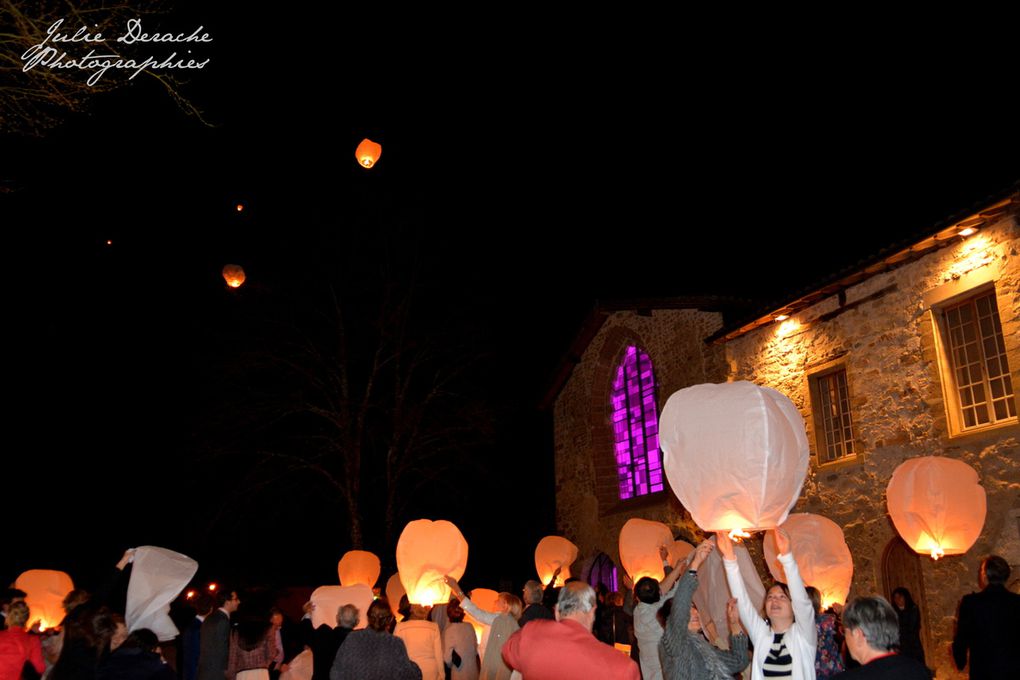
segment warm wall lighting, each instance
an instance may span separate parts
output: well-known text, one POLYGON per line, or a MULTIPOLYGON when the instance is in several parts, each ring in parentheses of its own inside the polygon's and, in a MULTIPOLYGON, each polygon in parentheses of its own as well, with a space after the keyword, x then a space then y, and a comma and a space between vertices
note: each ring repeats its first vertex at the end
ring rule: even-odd
POLYGON ((358 146, 355 154, 358 161, 361 166, 367 169, 373 167, 381 156, 382 148, 380 144, 374 142, 366 137, 358 146))
POLYGON ((971 235, 977 232, 977 229, 973 227, 965 227, 958 232, 958 236, 966 237, 971 235))
POLYGON ((785 314, 779 314, 781 315, 777 315, 774 319, 775 321, 780 322, 787 320, 789 316, 785 314))

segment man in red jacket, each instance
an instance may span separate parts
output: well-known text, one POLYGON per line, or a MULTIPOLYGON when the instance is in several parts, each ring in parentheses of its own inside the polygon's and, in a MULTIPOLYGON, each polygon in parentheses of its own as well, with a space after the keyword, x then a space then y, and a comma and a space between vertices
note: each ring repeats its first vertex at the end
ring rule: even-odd
POLYGON ((521 672, 527 680, 639 680, 640 674, 637 664, 624 654, 596 639, 591 632, 595 615, 596 595, 593 589, 585 583, 575 581, 567 584, 561 589, 556 607, 556 620, 533 620, 510 637, 503 647, 502 656, 507 665, 521 672))

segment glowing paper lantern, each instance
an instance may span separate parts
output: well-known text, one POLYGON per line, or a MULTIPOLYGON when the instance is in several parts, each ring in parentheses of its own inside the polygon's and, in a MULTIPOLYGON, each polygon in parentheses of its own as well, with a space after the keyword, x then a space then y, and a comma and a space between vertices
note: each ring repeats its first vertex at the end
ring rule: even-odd
POLYGON ((887 488, 887 506, 896 529, 905 542, 918 553, 930 554, 935 560, 944 555, 963 554, 975 543, 982 530, 986 514, 986 493, 979 483, 977 472, 964 462, 950 458, 930 456, 907 460, 895 470, 887 488))
MULTIPOLYGON (((493 590, 484 588, 476 588, 469 593, 469 597, 472 603, 485 611, 495 613, 499 611, 499 604, 498 599, 499 593, 493 590)), ((468 623, 474 628, 476 636, 476 640, 480 645, 485 637, 487 625, 482 623, 465 611, 464 621, 468 623)))
POLYGON ((382 150, 381 145, 366 138, 357 147, 355 155, 360 165, 367 169, 373 167, 375 163, 379 160, 382 150))
POLYGON ((554 587, 562 587, 566 580, 571 577, 570 566, 577 558, 578 552, 578 547, 565 538, 557 536, 547 536, 540 540, 535 550, 535 563, 538 576, 543 585, 548 585, 551 580, 556 569, 562 567, 554 587))
MULTIPOLYGON (((730 594, 721 556, 718 550, 713 550, 698 569, 699 586, 692 598, 703 620, 711 619, 715 624, 717 632, 725 638, 727 629, 726 607, 730 594)), ((741 544, 735 544, 734 551, 740 573, 750 600, 759 610, 764 601, 765 590, 753 560, 745 546, 741 544)))
POLYGON ((142 546, 135 549, 132 568, 127 593, 125 622, 129 631, 147 628, 153 631, 161 642, 175 639, 179 633, 169 616, 170 604, 192 579, 197 571, 198 563, 189 557, 167 549, 151 546, 142 546))
POLYGON ((312 653, 310 649, 306 647, 303 651, 293 658, 287 665, 287 670, 282 672, 279 677, 279 680, 311 680, 313 672, 313 664, 312 653))
MULTIPOLYGON (((842 530, 836 523, 822 516, 808 513, 791 513, 782 526, 790 537, 791 549, 804 583, 820 590, 823 608, 835 603, 845 603, 850 589, 853 573, 853 561, 842 530)), ((764 552, 769 569, 775 579, 787 583, 784 569, 778 559, 774 536, 770 531, 764 538, 764 552)))
POLYGON ((374 594, 371 587, 361 584, 349 586, 322 586, 313 591, 311 598, 313 607, 311 619, 314 630, 324 623, 334 629, 337 625, 336 619, 340 607, 351 604, 357 607, 360 613, 359 623, 355 626, 355 630, 365 628, 367 624, 367 611, 374 599, 374 594))
POLYGON ((434 521, 424 519, 408 522, 398 540, 396 555, 398 571, 411 603, 428 606, 450 601, 450 590, 443 580, 447 575, 459 580, 466 569, 468 553, 468 544, 457 527, 449 521, 443 520, 434 521))
POLYGON ((29 627, 36 621, 40 621, 40 628, 43 630, 55 627, 63 620, 65 614, 62 604, 63 600, 74 588, 72 580, 66 572, 51 570, 28 570, 17 577, 14 587, 27 593, 25 599, 30 611, 29 627))
POLYGON ((686 558, 695 548, 691 544, 681 540, 677 540, 668 545, 667 548, 669 556, 668 560, 671 565, 675 565, 678 561, 678 560, 686 558))
POLYGON ((244 270, 240 265, 232 264, 226 264, 222 270, 222 276, 229 287, 234 288, 238 288, 244 283, 246 278, 244 270))
POLYGON ((381 570, 380 559, 371 552, 358 550, 352 550, 345 553, 338 564, 338 572, 341 585, 354 585, 359 583, 373 587, 378 579, 381 570))
POLYGON ((385 590, 387 599, 389 603, 392 613, 399 619, 400 615, 398 610, 401 598, 407 593, 400 579, 399 573, 395 573, 388 579, 385 590))
POLYGON ((663 523, 636 518, 632 518, 625 523, 619 535, 619 552, 622 565, 635 583, 645 575, 661 581, 665 575, 659 548, 672 546, 674 540, 671 530, 663 523))
POLYGON ((774 390, 742 381, 732 383, 699 385, 683 389, 673 394, 666 403, 660 421, 660 440, 664 453, 664 466, 671 488, 702 530, 709 531, 760 530, 773 528, 783 523, 798 497, 807 472, 809 450, 802 416, 787 397, 774 390))

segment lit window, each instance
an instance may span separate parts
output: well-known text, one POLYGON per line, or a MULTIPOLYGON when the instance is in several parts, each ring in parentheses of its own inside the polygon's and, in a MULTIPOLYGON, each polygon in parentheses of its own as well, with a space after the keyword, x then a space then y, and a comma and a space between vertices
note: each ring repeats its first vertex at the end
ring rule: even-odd
POLYGON ((632 346, 627 348, 624 358, 617 369, 611 396, 612 420, 619 485, 619 497, 623 500, 664 490, 662 463, 659 442, 656 403, 656 388, 651 360, 646 353, 636 347, 632 346))
POLYGON ((819 465, 852 457, 856 455, 846 369, 842 366, 809 377, 811 389, 819 465))
POLYGON ((986 290, 964 301, 941 309, 941 326, 945 365, 943 375, 947 380, 946 391, 950 399, 957 432, 961 432, 1017 419, 1014 394, 994 291, 986 290))

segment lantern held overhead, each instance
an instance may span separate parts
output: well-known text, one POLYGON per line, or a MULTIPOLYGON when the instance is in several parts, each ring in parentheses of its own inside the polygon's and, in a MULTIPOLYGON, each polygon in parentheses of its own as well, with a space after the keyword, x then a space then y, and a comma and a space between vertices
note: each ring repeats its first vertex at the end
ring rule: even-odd
POLYGON ((179 631, 169 616, 171 603, 193 578, 198 569, 198 562, 185 555, 163 548, 152 546, 140 546, 134 550, 133 564, 128 585, 125 618, 128 630, 133 631, 142 628, 150 629, 162 643, 178 637, 179 631))
POLYGON ((557 568, 561 568, 554 587, 562 587, 566 580, 571 577, 570 566, 578 557, 578 547, 567 539, 559 536, 546 536, 540 540, 535 550, 535 563, 538 576, 543 585, 547 586, 552 579, 553 575, 557 568))
MULTIPOLYGON (((726 611, 730 592, 719 550, 713 550, 698 570, 698 588, 692 598, 699 611, 703 622, 709 618, 715 623, 717 631, 727 631, 726 611)), ((757 603, 764 602, 765 590, 754 562, 746 546, 742 544, 735 544, 734 550, 738 568, 751 602, 757 603)))
POLYGON ((380 559, 371 552, 359 550, 351 550, 344 554, 338 564, 338 572, 340 584, 344 586, 353 585, 361 583, 372 588, 378 579, 381 569, 380 559))
POLYGON ((670 547, 674 541, 671 530, 663 523, 636 518, 632 518, 625 523, 619 535, 619 552, 622 566, 635 583, 645 575, 660 581, 664 578, 664 569, 659 551, 660 547, 670 547))
POLYGON ((660 440, 664 453, 664 466, 671 488, 700 528, 709 532, 771 529, 783 523, 798 497, 807 472, 809 451, 803 418, 789 398, 775 390, 741 381, 732 383, 695 385, 674 393, 667 402, 660 421, 660 440))
POLYGON ((359 164, 366 169, 372 168, 381 156, 382 148, 380 144, 376 143, 366 137, 358 146, 355 154, 359 164))
MULTIPOLYGON (((842 530, 835 522, 823 516, 807 513, 795 513, 789 515, 782 527, 787 531, 798 568, 804 583, 815 587, 820 591, 823 607, 846 601, 851 586, 853 573, 853 561, 842 530)), ((764 551, 767 565, 774 578, 782 582, 787 582, 784 569, 778 559, 774 536, 770 531, 764 538, 764 551)))
POLYGON ((350 586, 322 586, 313 591, 310 599, 313 605, 312 616, 313 631, 323 624, 335 629, 337 625, 337 614, 341 606, 352 604, 357 607, 361 615, 355 629, 365 628, 367 624, 367 611, 374 599, 374 594, 371 588, 363 584, 358 584, 350 586))
MULTIPOLYGON (((486 612, 495 613, 499 612, 498 592, 485 588, 475 588, 468 594, 471 602, 486 612)), ((465 612, 464 621, 472 626, 475 632, 477 643, 481 643, 485 636, 487 625, 479 621, 469 613, 465 612)))
POLYGON ((246 278, 244 270, 240 265, 232 264, 226 264, 222 270, 222 275, 227 285, 232 288, 238 288, 244 283, 246 278))
POLYGON ((896 529, 905 542, 915 551, 938 559, 942 556, 963 554, 975 543, 982 530, 986 514, 986 492, 980 485, 977 472, 969 465, 959 460, 943 457, 927 456, 907 460, 894 471, 887 488, 887 507, 896 529))
POLYGON ((29 626, 39 621, 41 630, 53 628, 60 624, 65 614, 62 604, 65 597, 74 587, 71 577, 66 572, 51 570, 28 570, 17 577, 14 587, 26 593, 25 600, 30 612, 29 626))
POLYGON ((449 601, 450 591, 444 580, 445 575, 459 580, 466 569, 468 554, 468 545, 460 531, 453 523, 445 520, 434 521, 422 519, 409 522, 399 537, 396 549, 396 556, 398 571, 411 603, 428 606, 449 601))

